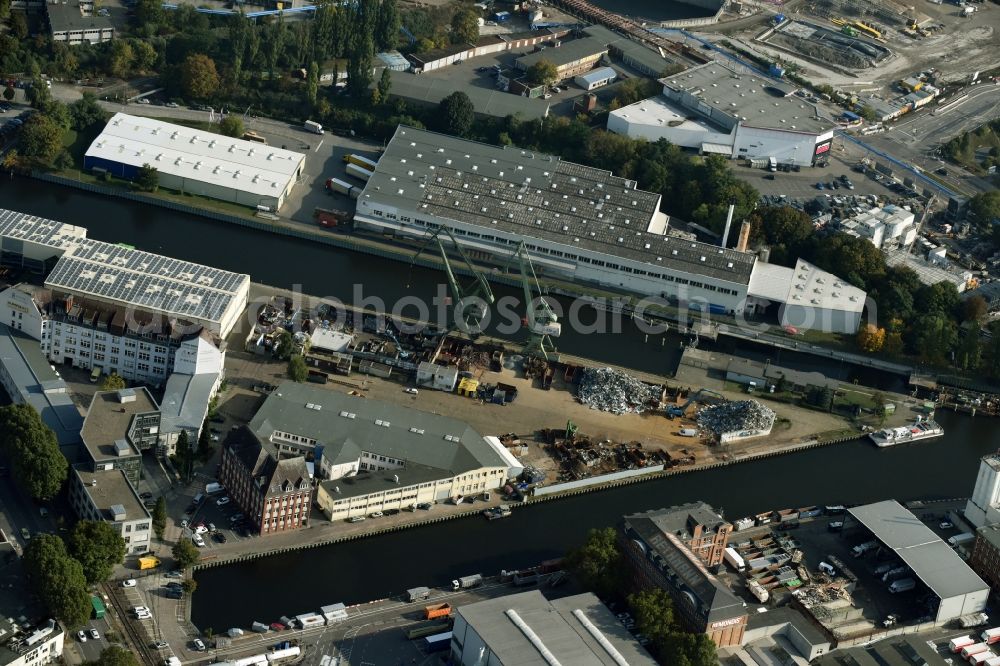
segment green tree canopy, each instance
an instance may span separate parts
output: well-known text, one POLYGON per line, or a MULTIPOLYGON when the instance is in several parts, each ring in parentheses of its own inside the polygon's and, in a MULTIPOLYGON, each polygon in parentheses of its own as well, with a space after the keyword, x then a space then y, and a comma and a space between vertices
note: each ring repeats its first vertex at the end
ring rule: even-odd
POLYGON ((54 119, 42 113, 35 113, 24 123, 19 140, 20 154, 42 165, 50 165, 62 149, 63 129, 54 119))
POLYGON ((388 100, 391 89, 392 83, 391 73, 389 68, 384 68, 377 85, 377 89, 380 100, 384 103, 388 100))
POLYGON ((105 120, 106 114, 103 109, 99 106, 97 98, 92 92, 84 92, 82 97, 69 105, 68 109, 72 127, 77 130, 82 130, 105 120))
POLYGON ((172 554, 174 558, 176 566, 180 569, 185 569, 197 562, 200 558, 199 551, 190 538, 180 538, 172 549, 172 554))
POLYGON ((450 39, 453 44, 475 43, 479 37, 479 16, 476 12, 469 8, 464 8, 456 12, 451 21, 451 30, 450 39))
POLYGON ((674 629, 674 621, 673 603, 667 592, 660 588, 652 588, 628 596, 628 603, 636 623, 637 630, 654 642, 662 642, 674 629))
POLYGON ((181 82, 183 94, 187 98, 195 100, 207 100, 217 93, 220 83, 214 60, 208 56, 201 53, 192 53, 186 57, 181 67, 181 82))
POLYGON ((139 662, 132 652, 118 645, 111 645, 103 650, 97 660, 85 662, 85 666, 139 666, 139 662))
POLYGON ((117 391, 126 388, 126 382, 121 376, 114 372, 104 377, 101 383, 101 391, 117 391))
POLYGON ((308 376, 308 368, 303 357, 297 354, 291 357, 288 363, 287 373, 290 379, 296 382, 302 382, 306 380, 308 376))
POLYGON ((167 522, 167 508, 165 498, 161 496, 157 500, 152 513, 152 526, 155 534, 158 539, 162 540, 167 522))
POLYGON ((659 651, 660 663, 676 666, 715 666, 719 663, 715 646, 711 639, 704 633, 694 634, 676 630, 667 637, 659 651))
POLYGON ((991 224, 993 220, 1000 219, 1000 190, 994 189, 986 192, 979 193, 970 199, 968 205, 968 211, 980 230, 984 230, 991 224))
POLYGON ((227 114, 222 120, 219 125, 219 130, 222 135, 238 138, 243 136, 245 130, 241 116, 234 114, 227 114))
POLYGON ((617 534, 615 528, 590 529, 587 540, 582 546, 568 553, 566 560, 568 568, 579 578, 584 587, 593 591, 599 596, 608 596, 619 589, 622 567, 622 557, 618 547, 617 534))
POLYGON ((446 97, 439 103, 437 119, 440 130, 447 134, 465 137, 471 128, 475 117, 474 107, 468 96, 464 92, 456 91, 446 97))
POLYGON ((14 478, 36 500, 50 500, 59 492, 68 475, 68 462, 60 450, 54 433, 41 419, 33 407, 27 404, 0 406, 0 447, 12 464, 14 478))
POLYGON ((541 85, 550 85, 556 81, 558 77, 558 71, 556 65, 546 59, 540 59, 529 67, 526 73, 529 82, 541 85))
POLYGON ((158 170, 146 162, 136 171, 135 184, 142 190, 148 192, 155 192, 158 188, 158 170))
POLYGON ((55 535, 40 534, 32 538, 25 550, 23 562, 31 587, 65 628, 72 629, 86 623, 91 612, 90 596, 82 565, 67 554, 63 540, 55 535))
MULTIPOLYGON (((803 211, 789 206, 780 206, 776 207, 761 207, 750 216, 752 238, 756 241, 764 244, 771 248, 770 262, 786 266, 794 266, 796 260, 805 253, 807 247, 813 236, 813 228, 810 216, 803 211)), ((734 241, 737 234, 732 234, 734 241)))
POLYGON ((126 552, 126 545, 123 537, 105 521, 92 521, 84 520, 77 523, 72 532, 69 539, 70 552, 75 559, 81 563, 87 582, 93 584, 103 582, 109 578, 115 565, 123 562, 126 552))

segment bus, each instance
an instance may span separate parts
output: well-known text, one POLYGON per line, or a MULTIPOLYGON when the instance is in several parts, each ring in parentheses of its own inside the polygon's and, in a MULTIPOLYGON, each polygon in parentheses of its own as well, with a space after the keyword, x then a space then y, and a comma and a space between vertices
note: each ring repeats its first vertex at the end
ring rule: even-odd
POLYGON ((450 622, 438 622, 433 624, 417 626, 407 631, 406 635, 409 640, 413 640, 434 635, 448 630, 450 626, 450 622))
POLYGON ((424 648, 429 652, 433 652, 446 650, 449 648, 453 632, 449 631, 446 632, 430 636, 424 639, 424 648))
POLYGON ((267 145, 267 141, 266 138, 252 131, 247 131, 242 135, 242 139, 250 141, 257 142, 262 144, 267 145))

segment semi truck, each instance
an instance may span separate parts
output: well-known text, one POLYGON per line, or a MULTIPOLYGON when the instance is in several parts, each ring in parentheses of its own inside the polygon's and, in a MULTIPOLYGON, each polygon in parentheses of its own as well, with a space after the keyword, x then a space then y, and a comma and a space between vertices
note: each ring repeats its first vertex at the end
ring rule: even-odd
POLYGON ((345 170, 348 175, 367 182, 373 174, 372 171, 370 171, 353 163, 347 165, 345 170))
POLYGON ((321 208, 314 209, 314 217, 319 225, 325 227, 329 228, 347 226, 351 223, 353 215, 348 211, 332 210, 321 208))
POLYGON ((425 620, 431 620, 450 617, 453 610, 452 606, 448 603, 443 603, 432 605, 425 607, 425 620))
POLYGON ((457 579, 452 581, 453 590, 461 590, 474 588, 482 584, 483 578, 481 574, 474 574, 457 579))
POLYGON ((373 172, 377 165, 377 161, 371 159, 357 154, 348 154, 343 156, 343 162, 347 164, 354 164, 373 172))
POLYGON ((724 560, 734 569, 739 572, 745 571, 745 563, 743 559, 733 547, 727 547, 724 552, 724 560))
POLYGON ((975 538, 974 534, 967 532, 950 537, 948 540, 949 545, 955 547, 972 542, 975 538))
POLYGON ((964 647, 977 643, 971 636, 964 636, 951 639, 949 642, 949 648, 952 653, 959 653, 964 647))
POLYGON ((983 642, 967 645, 961 649, 961 653, 962 658, 968 661, 971 656, 987 651, 989 649, 987 644, 983 642))
POLYGON ((323 126, 319 123, 311 120, 307 120, 303 125, 303 129, 312 133, 320 135, 324 134, 323 126))
POLYGON ((326 189, 332 193, 342 194, 356 200, 360 195, 362 189, 342 180, 335 178, 329 178, 326 182, 326 189))
POLYGON ((405 597, 406 601, 411 602, 421 599, 427 599, 430 594, 430 589, 426 587, 415 587, 417 588, 412 588, 406 591, 405 597))
POLYGON ((994 644, 1000 641, 1000 627, 985 630, 981 634, 981 639, 988 644, 994 644))

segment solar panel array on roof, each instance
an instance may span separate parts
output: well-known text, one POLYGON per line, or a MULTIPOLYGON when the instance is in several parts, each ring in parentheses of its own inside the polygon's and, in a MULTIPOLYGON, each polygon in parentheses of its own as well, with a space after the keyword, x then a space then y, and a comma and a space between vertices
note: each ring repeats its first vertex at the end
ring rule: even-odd
POLYGON ((528 239, 535 238, 610 255, 746 284, 755 261, 752 255, 646 231, 659 208, 660 194, 635 189, 635 182, 614 175, 608 171, 560 160, 554 156, 513 147, 501 148, 400 125, 362 194, 359 213, 386 205, 506 232, 528 239))
POLYGON ((86 232, 85 228, 73 226, 11 210, 0 209, 0 237, 12 238, 24 241, 50 246, 56 249, 66 249, 85 236, 86 232))

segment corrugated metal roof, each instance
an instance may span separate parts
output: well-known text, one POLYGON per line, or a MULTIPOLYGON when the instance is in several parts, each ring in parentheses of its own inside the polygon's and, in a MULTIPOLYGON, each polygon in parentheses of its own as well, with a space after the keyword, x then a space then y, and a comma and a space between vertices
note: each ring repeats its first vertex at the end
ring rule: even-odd
POLYGON ((304 162, 305 156, 300 153, 148 118, 116 113, 86 151, 86 156, 139 167, 147 163, 163 173, 265 197, 279 197, 286 191, 304 162))

